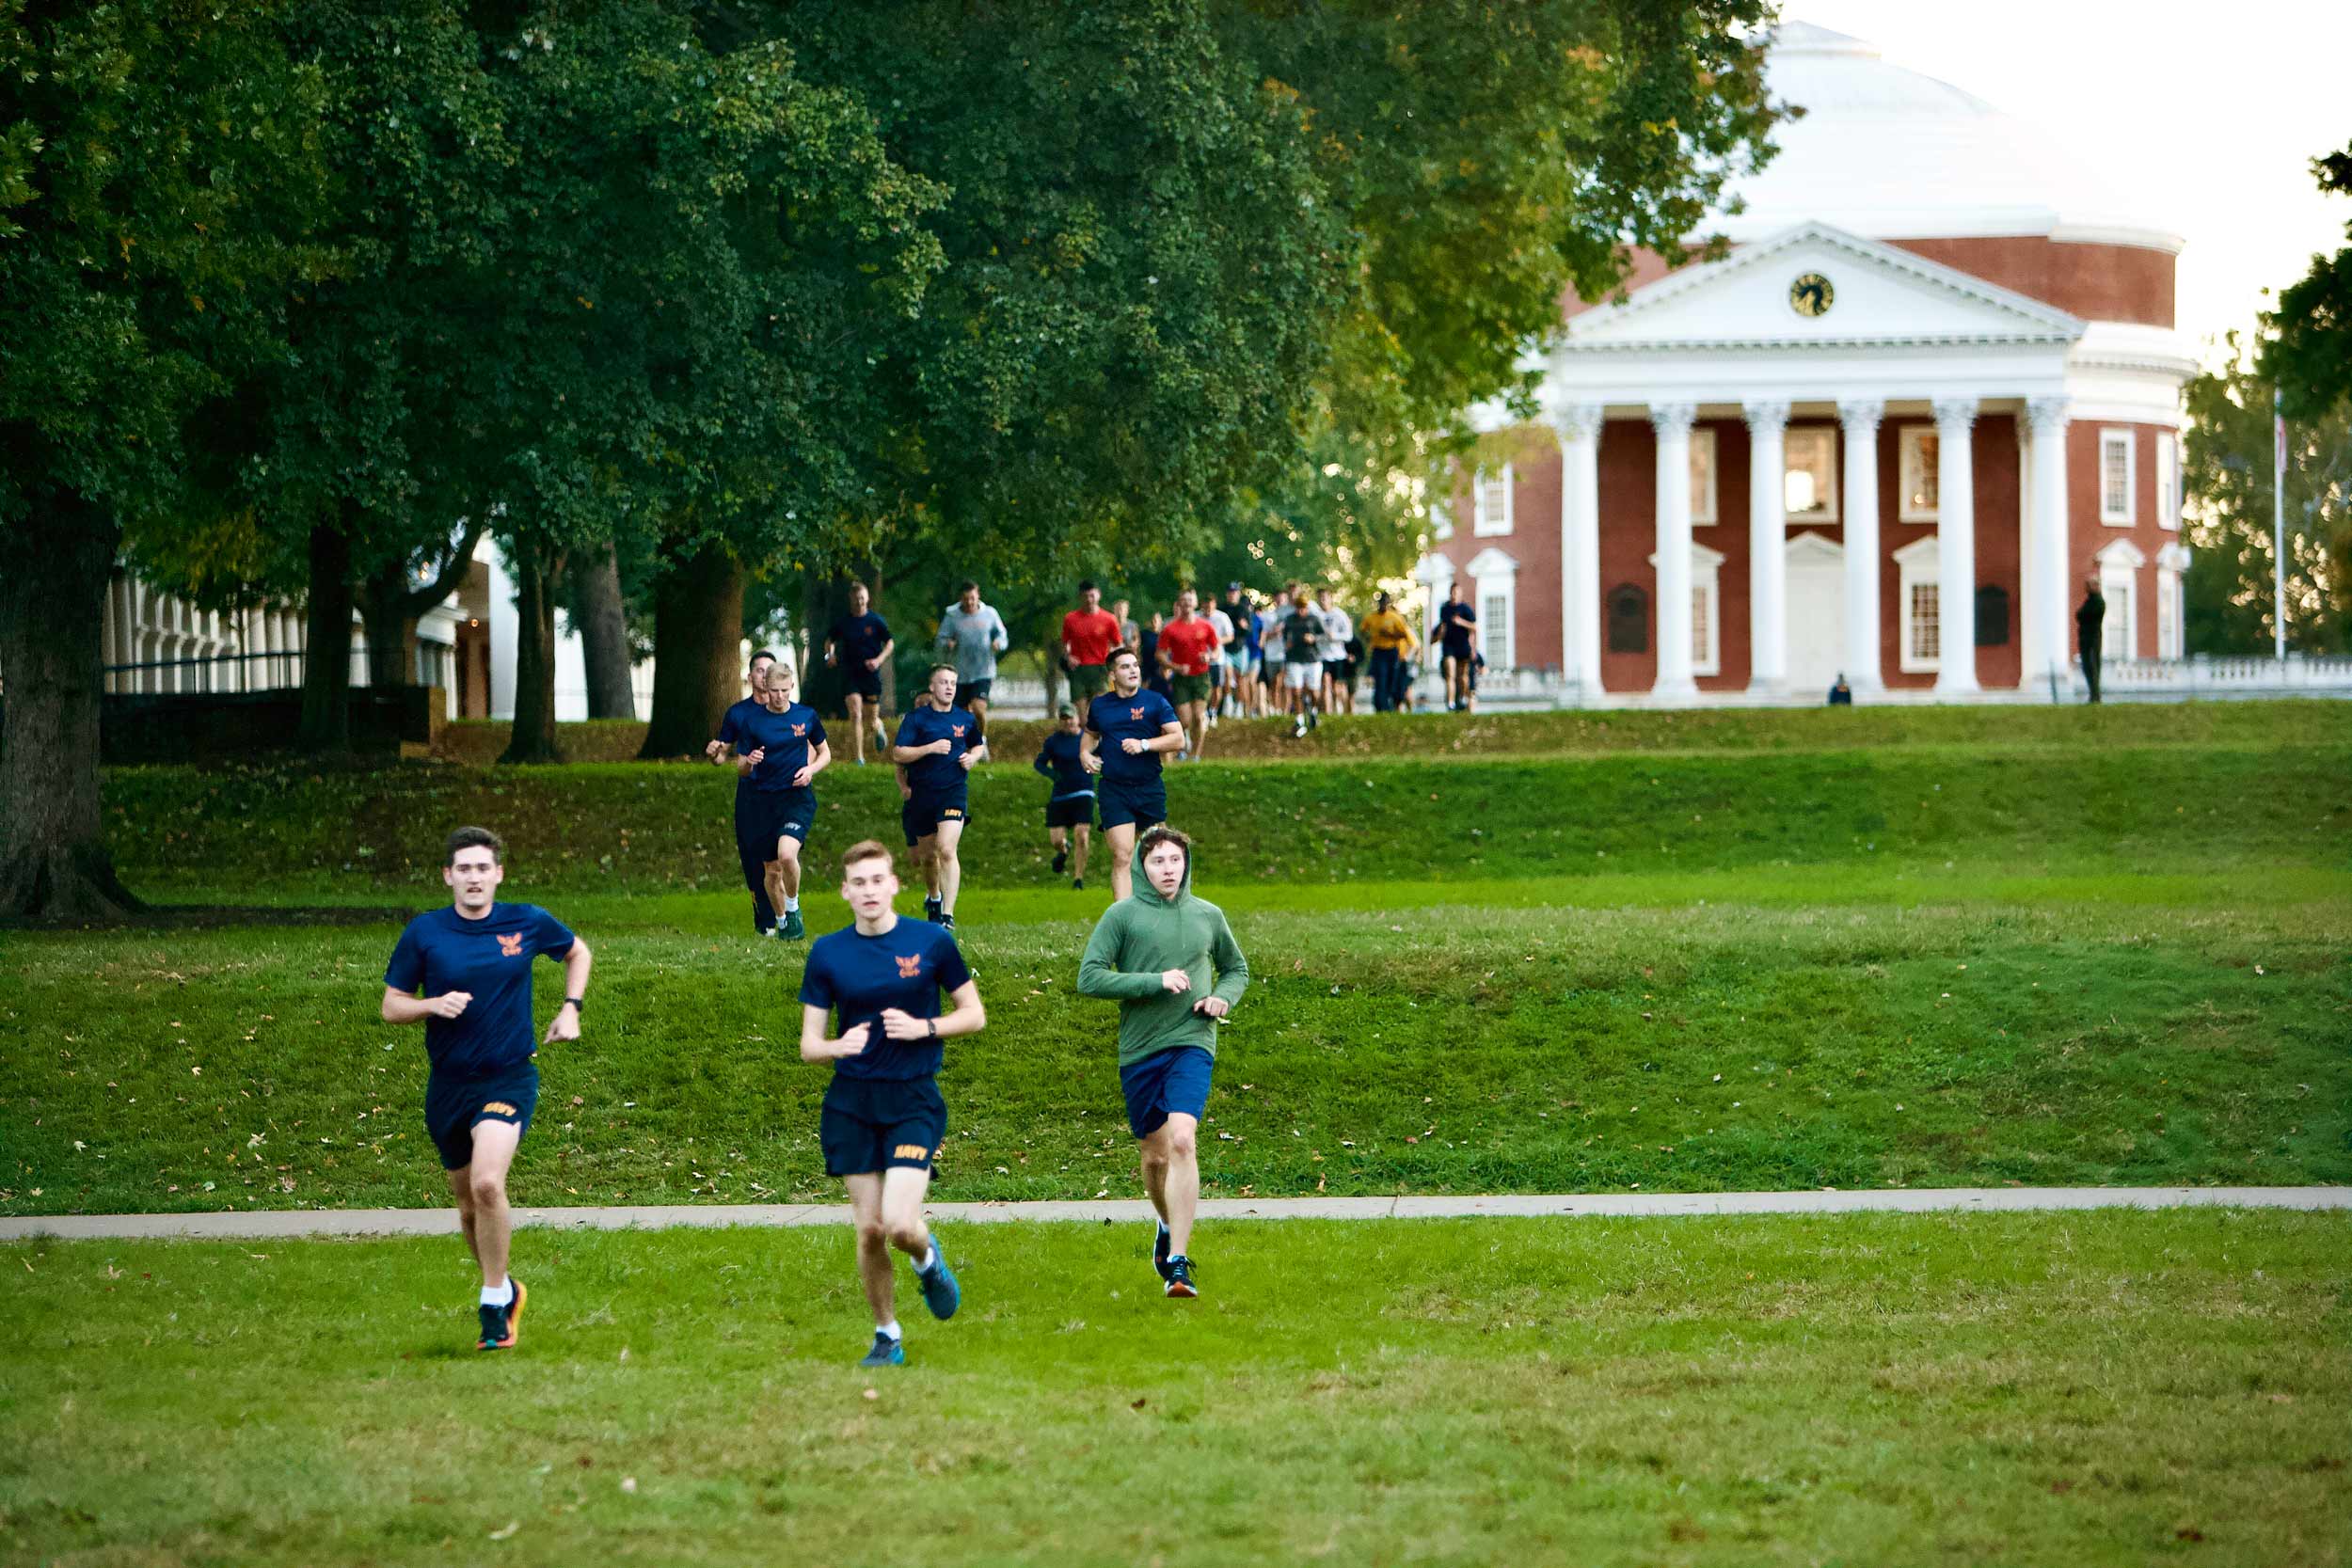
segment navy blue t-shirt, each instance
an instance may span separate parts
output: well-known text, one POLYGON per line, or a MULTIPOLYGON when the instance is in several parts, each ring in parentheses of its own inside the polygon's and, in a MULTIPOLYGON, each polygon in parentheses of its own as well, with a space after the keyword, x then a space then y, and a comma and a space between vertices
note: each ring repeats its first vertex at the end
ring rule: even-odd
POLYGON ((820 720, 813 708, 796 702, 778 714, 762 707, 742 721, 734 744, 741 755, 765 747, 765 756, 749 776, 753 787, 763 793, 787 791, 796 787, 792 782, 800 769, 809 764, 813 748, 828 739, 820 720))
MULTIPOLYGON (((743 725, 751 714, 766 712, 763 705, 753 699, 746 698, 730 705, 723 715, 716 738, 725 745, 736 746, 743 735, 743 725)), ((750 788, 749 777, 739 775, 737 784, 739 796, 750 788)))
POLYGON ((842 665, 862 668, 865 660, 878 657, 891 639, 889 628, 882 617, 870 611, 861 615, 841 617, 834 625, 828 637, 836 645, 842 665))
POLYGON ((883 1009, 895 1007, 921 1020, 941 1017, 941 998, 969 982, 971 974, 950 932, 930 923, 899 916, 890 930, 875 936, 863 935, 852 926, 819 938, 810 950, 800 990, 802 1004, 834 1009, 837 1020, 832 1037, 839 1038, 862 1022, 871 1024, 864 1053, 834 1061, 837 1077, 896 1081, 923 1079, 939 1072, 945 1043, 937 1040, 889 1040, 879 1020, 883 1009))
POLYGON ((947 752, 929 755, 907 765, 909 784, 915 790, 932 795, 950 794, 964 787, 968 775, 959 760, 980 742, 980 725, 972 714, 960 706, 943 711, 929 706, 916 706, 904 714, 894 744, 900 747, 918 747, 945 738, 951 743, 947 752))
POLYGON ((1084 768, 1081 757, 1082 737, 1076 734, 1061 732, 1058 728, 1047 734, 1033 765, 1033 769, 1052 781, 1053 792, 1050 799, 1055 801, 1094 794, 1091 779, 1084 768))
POLYGON ((394 991, 436 997, 451 991, 467 991, 472 999, 457 1019, 426 1018, 425 1042, 434 1073, 461 1078, 483 1078, 528 1062, 537 1050, 532 1013, 532 963, 539 956, 561 958, 574 945, 575 934, 538 906, 497 903, 482 920, 468 920, 450 906, 414 917, 402 933, 386 969, 385 984, 394 991))
POLYGON ((1103 777, 1120 784, 1155 781, 1162 772, 1161 753, 1153 751, 1129 755, 1120 742, 1129 737, 1149 741, 1160 738, 1166 726, 1179 724, 1178 714, 1167 699, 1149 689, 1140 689, 1131 698, 1121 698, 1115 692, 1101 693, 1089 702, 1085 728, 1102 736, 1097 750, 1104 762, 1103 777))

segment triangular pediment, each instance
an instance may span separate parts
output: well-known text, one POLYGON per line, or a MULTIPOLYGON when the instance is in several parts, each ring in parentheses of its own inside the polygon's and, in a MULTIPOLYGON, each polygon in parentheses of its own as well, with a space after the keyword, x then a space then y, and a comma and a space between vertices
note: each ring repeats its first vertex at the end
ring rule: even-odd
POLYGON ((1632 292, 1624 302, 1581 313, 1568 322, 1560 352, 1569 355, 1663 349, 1913 347, 1926 345, 1988 343, 2064 345, 2081 337, 2086 324, 2066 312, 1908 252, 1811 221, 1739 250, 1724 260, 1685 268, 1632 292))

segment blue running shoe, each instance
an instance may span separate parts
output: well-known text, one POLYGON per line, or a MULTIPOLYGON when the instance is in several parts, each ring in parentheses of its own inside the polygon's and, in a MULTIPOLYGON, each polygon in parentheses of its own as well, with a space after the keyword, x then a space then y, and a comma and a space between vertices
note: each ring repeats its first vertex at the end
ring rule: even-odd
POLYGON ((901 1340, 877 1330, 872 1347, 858 1364, 864 1368, 874 1368, 905 1365, 905 1355, 901 1340))
POLYGON ((1165 1295, 1170 1298, 1184 1299, 1196 1298, 1200 1292, 1193 1275, 1193 1264, 1189 1258, 1180 1255, 1169 1259, 1164 1290, 1165 1295))
POLYGON ((801 911, 795 910, 787 911, 781 924, 777 928, 779 941, 802 941, 805 935, 805 927, 801 911))
POLYGON ((917 1278, 926 1306, 935 1318, 944 1321, 952 1317, 960 1307, 961 1293, 959 1284, 934 1237, 932 1245, 933 1260, 930 1270, 918 1272, 917 1278))
POLYGON ((1170 1278, 1170 1265, 1171 1233, 1165 1222, 1156 1222, 1156 1231, 1152 1250, 1152 1260, 1155 1271, 1164 1284, 1170 1278))

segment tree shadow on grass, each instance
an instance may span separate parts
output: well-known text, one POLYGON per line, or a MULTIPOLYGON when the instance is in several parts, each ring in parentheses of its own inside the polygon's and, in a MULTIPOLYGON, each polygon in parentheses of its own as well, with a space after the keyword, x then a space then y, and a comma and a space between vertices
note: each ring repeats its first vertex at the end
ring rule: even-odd
POLYGON ((353 927, 407 923, 418 911, 406 906, 321 906, 149 905, 116 921, 59 920, 0 918, 0 931, 176 930, 228 928, 246 927, 353 927))

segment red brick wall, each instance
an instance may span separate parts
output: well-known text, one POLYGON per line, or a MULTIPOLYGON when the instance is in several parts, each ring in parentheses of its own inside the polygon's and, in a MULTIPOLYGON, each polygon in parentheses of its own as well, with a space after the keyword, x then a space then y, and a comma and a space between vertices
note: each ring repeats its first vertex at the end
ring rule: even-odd
POLYGON ((1888 241, 1891 245, 2090 320, 2128 322, 2169 328, 2175 325, 2174 292, 2175 257, 2167 252, 2128 245, 2054 242, 2046 237, 2010 236, 1888 241))
POLYGON ((2178 531, 2165 531, 2159 524, 2156 451, 2159 436, 2172 433, 2171 427, 2114 421, 2076 420, 2070 423, 2067 449, 2070 527, 2069 650, 2073 650, 2072 609, 2083 598, 2083 578, 2099 575, 2099 553, 2118 538, 2128 538, 2146 558, 2146 564, 2134 575, 2137 657, 2157 657, 2156 559, 2160 550, 2182 538, 2178 531), (2134 522, 2129 528, 2101 522, 2099 455, 2100 432, 2123 429, 2134 432, 2134 522))
POLYGON ((1546 432, 1531 431, 1518 448, 1512 462, 1514 483, 1513 531, 1507 534, 1480 536, 1474 532, 1474 496, 1467 474, 1457 485, 1453 501, 1454 537, 1437 546, 1437 551, 1454 563, 1459 592, 1472 594, 1476 587, 1468 571, 1469 562, 1489 546, 1497 547, 1517 560, 1515 656, 1520 667, 1561 669, 1564 665, 1561 631, 1561 484, 1563 463, 1556 441, 1546 432))
MULTIPOLYGON (((1977 678, 1983 688, 2013 688, 2019 683, 2022 666, 2021 634, 2020 441, 2015 416, 1992 413, 1979 417, 1973 432, 1976 587, 1999 586, 2010 594, 2009 637, 2007 645, 1977 648, 1977 678)), ((1899 522, 1901 430, 1907 427, 1934 428, 1931 415, 1891 415, 1882 422, 1879 436, 1881 546, 1882 657, 1884 684, 1895 689, 1929 689, 1936 683, 1935 673, 1905 673, 1899 669, 1901 624, 1900 569, 1892 553, 1938 532, 1934 524, 1899 522)), ((1975 627, 1974 588, 1964 602, 1943 607, 1943 634, 1947 645, 1954 637, 1973 638, 1975 627)))

